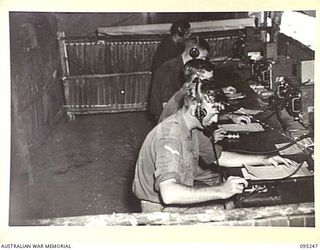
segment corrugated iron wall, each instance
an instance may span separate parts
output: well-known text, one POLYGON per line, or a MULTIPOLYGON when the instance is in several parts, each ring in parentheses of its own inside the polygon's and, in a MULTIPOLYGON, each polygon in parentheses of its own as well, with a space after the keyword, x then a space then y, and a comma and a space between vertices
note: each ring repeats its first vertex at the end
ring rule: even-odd
MULTIPOLYGON (((62 48, 60 51, 66 54, 61 57, 66 58, 65 63, 65 75, 64 84, 67 112, 70 118, 74 120, 74 114, 84 114, 104 112, 113 112, 136 111, 146 110, 148 101, 148 95, 151 77, 151 68, 152 58, 161 41, 160 37, 147 38, 139 37, 122 37, 109 39, 87 38, 83 37, 73 38, 67 38, 63 37, 59 40, 62 48)), ((237 33, 235 32, 226 35, 220 32, 202 35, 209 42, 211 49, 209 57, 232 56, 232 49, 234 44, 237 39, 237 33)))
POLYGON ((298 61, 310 60, 314 60, 315 56, 315 52, 311 49, 294 39, 283 34, 279 34, 278 47, 278 54, 281 55, 286 56, 298 61))

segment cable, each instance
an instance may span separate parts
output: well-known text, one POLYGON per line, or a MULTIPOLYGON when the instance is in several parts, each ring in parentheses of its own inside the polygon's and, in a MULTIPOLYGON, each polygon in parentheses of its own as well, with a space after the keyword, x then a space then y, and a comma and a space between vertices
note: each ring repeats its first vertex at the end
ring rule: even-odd
MULTIPOLYGON (((271 111, 274 107, 275 106, 279 104, 281 104, 282 100, 279 100, 273 103, 268 107, 260 112, 252 116, 253 117, 258 116, 256 115, 260 115, 270 110, 271 111)), ((271 117, 267 117, 267 118, 262 119, 265 120, 271 117)))
MULTIPOLYGON (((310 134, 303 135, 296 139, 295 140, 290 137, 284 133, 281 132, 269 125, 268 125, 260 120, 251 115, 247 115, 246 113, 242 112, 239 113, 249 117, 253 120, 259 123, 264 126, 264 127, 269 128, 279 134, 287 138, 291 141, 289 144, 284 146, 280 148, 275 150, 262 152, 258 152, 242 150, 233 150, 234 152, 245 153, 250 154, 248 153, 257 154, 271 154, 276 153, 293 145, 299 141, 310 136, 310 134)), ((225 105, 231 108, 235 111, 238 109, 228 103, 224 102, 225 105)), ((261 114, 260 112, 259 114, 261 114)))
MULTIPOLYGON (((284 102, 288 100, 289 99, 291 98, 290 97, 279 99, 273 103, 268 107, 260 112, 252 116, 252 118, 258 120, 258 119, 254 118, 258 115, 260 115, 270 110, 271 111, 274 107, 280 105, 278 106, 282 106, 284 102)), ((271 115, 266 117, 262 119, 260 119, 260 123, 261 121, 262 120, 266 120, 271 117, 271 116, 275 114, 276 113, 272 114, 271 115)), ((231 104, 230 107, 232 107, 231 104)), ((243 114, 245 114, 244 112, 243 114)))
POLYGON ((301 162, 298 166, 293 172, 286 176, 278 180, 282 180, 290 178, 292 176, 297 173, 302 166, 304 162, 301 162))
MULTIPOLYGON (((264 121, 267 120, 276 114, 276 112, 274 111, 269 115, 267 116, 262 119, 259 119, 264 121)), ((263 113, 262 111, 260 114, 259 112, 259 115, 263 113)))
MULTIPOLYGON (((216 150, 214 140, 214 130, 212 130, 212 132, 209 138, 211 142, 213 148, 214 156, 216 160, 216 165, 218 168, 219 176, 221 185, 224 181, 223 175, 222 171, 222 168, 220 164, 219 165, 219 161, 218 159, 216 150)), ((226 209, 226 206, 224 202, 223 205, 224 209, 226 209)))
POLYGON ((244 153, 261 154, 271 154, 278 153, 278 152, 287 148, 306 138, 310 136, 309 134, 305 134, 307 135, 303 135, 296 139, 286 145, 274 150, 261 152, 250 151, 237 149, 233 150, 233 152, 244 153))
MULTIPOLYGON (((292 141, 293 139, 284 133, 283 133, 269 125, 265 123, 251 115, 249 115, 243 112, 241 112, 239 113, 247 116, 251 118, 252 120, 257 122, 258 123, 259 123, 265 127, 271 129, 271 130, 276 132, 277 133, 291 140, 292 141)), ((224 102, 223 104, 231 108, 235 111, 239 110, 238 109, 228 103, 224 102)))
POLYGON ((301 83, 300 87, 303 86, 311 81, 311 79, 309 79, 306 81, 301 83))
POLYGON ((233 60, 232 59, 235 57, 233 56, 227 56, 227 57, 215 65, 215 67, 218 67, 219 66, 229 59, 233 60))
POLYGON ((224 180, 223 177, 222 169, 219 163, 218 157, 215 146, 214 139, 214 135, 212 132, 212 136, 211 134, 210 139, 213 149, 214 156, 216 160, 216 166, 217 164, 220 179, 220 183, 223 183, 224 180))

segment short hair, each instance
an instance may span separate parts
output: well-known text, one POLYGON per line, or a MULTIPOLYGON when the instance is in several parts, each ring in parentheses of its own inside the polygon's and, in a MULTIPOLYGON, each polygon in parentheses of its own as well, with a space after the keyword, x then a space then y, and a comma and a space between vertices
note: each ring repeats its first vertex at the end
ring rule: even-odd
POLYGON ((178 34, 178 36, 181 32, 185 33, 188 30, 190 29, 190 23, 186 21, 182 20, 180 20, 175 22, 174 22, 171 27, 170 30, 171 35, 173 35, 178 34))
POLYGON ((184 43, 184 51, 188 51, 188 54, 190 49, 196 47, 197 49, 210 51, 210 46, 208 42, 204 39, 199 37, 200 36, 192 36, 194 37, 189 37, 184 43))
POLYGON ((187 82, 192 80, 193 76, 198 73, 204 73, 202 72, 207 71, 209 72, 214 71, 214 65, 207 60, 197 59, 192 59, 185 63, 184 68, 184 75, 185 79, 187 82))
POLYGON ((225 103, 228 101, 226 96, 221 88, 215 86, 211 81, 205 79, 201 81, 198 77, 191 82, 189 83, 185 83, 186 91, 184 99, 184 105, 185 107, 189 107, 191 103, 199 102, 199 98, 201 103, 204 99, 208 102, 213 103, 225 103), (200 83, 200 87, 198 86, 200 83), (195 88, 199 88, 198 90, 195 88))

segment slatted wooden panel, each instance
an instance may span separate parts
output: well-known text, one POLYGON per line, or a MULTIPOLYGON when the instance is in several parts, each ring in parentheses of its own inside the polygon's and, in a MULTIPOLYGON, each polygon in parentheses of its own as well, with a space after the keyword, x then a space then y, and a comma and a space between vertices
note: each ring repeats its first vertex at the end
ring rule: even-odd
POLYGON ((133 73, 128 73, 108 75, 75 76, 69 77, 64 81, 64 85, 66 98, 66 106, 69 117, 73 119, 72 114, 79 114, 101 113, 110 112, 120 112, 146 110, 145 109, 147 105, 149 82, 150 84, 151 76, 150 72, 137 72, 133 73))
MULTIPOLYGON (((64 87, 67 113, 72 120, 75 114, 82 114, 133 111, 147 110, 148 95, 151 76, 150 70, 153 56, 162 38, 160 37, 145 38, 141 37, 124 37, 105 39, 97 37, 87 37, 67 38, 61 35, 59 39, 61 59, 64 75, 64 87)), ((203 34, 203 36, 209 43, 211 49, 209 57, 232 56, 232 49, 237 37, 236 32, 230 33, 226 35, 222 33, 203 34)))
POLYGON ((205 39, 207 40, 210 46, 210 50, 209 55, 210 58, 217 57, 221 57, 225 56, 232 57, 233 55, 233 48, 234 44, 237 40, 238 37, 236 36, 230 36, 230 37, 210 38, 205 39))
POLYGON ((122 41, 110 42, 106 41, 88 42, 74 42, 66 42, 69 63, 70 75, 106 74, 135 72, 140 71, 149 71, 151 66, 152 58, 159 44, 159 41, 122 41))
MULTIPOLYGON (((124 73, 142 71, 150 71, 153 56, 160 43, 160 39, 156 40, 146 41, 141 40, 127 41, 104 41, 104 40, 88 42, 72 40, 72 41, 65 40, 68 58, 70 75, 108 74, 119 73, 124 73)), ((209 57, 232 56, 234 42, 237 40, 237 36, 229 36, 227 37, 211 37, 206 38, 210 46, 210 50, 209 57)))

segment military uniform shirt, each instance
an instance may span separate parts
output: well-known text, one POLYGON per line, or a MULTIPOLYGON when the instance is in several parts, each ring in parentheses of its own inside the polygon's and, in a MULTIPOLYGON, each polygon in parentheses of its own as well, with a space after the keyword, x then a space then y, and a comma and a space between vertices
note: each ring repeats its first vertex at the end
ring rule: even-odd
MULTIPOLYGON (((215 159, 211 143, 208 139, 202 143, 201 147, 199 147, 199 137, 202 133, 196 129, 190 132, 186 125, 185 121, 182 115, 182 111, 180 110, 174 115, 169 117, 161 123, 156 126, 147 136, 141 148, 138 159, 136 164, 135 175, 133 183, 133 191, 139 199, 144 200, 161 203, 159 188, 160 182, 170 179, 174 179, 179 183, 192 187, 194 185, 195 173, 198 164, 199 156, 203 157, 208 162, 213 162, 215 159), (204 147, 211 147, 211 151, 200 149, 204 147), (211 155, 202 155, 205 150, 207 154, 211 155)), ((220 157, 222 148, 216 145, 217 157, 220 157)))

